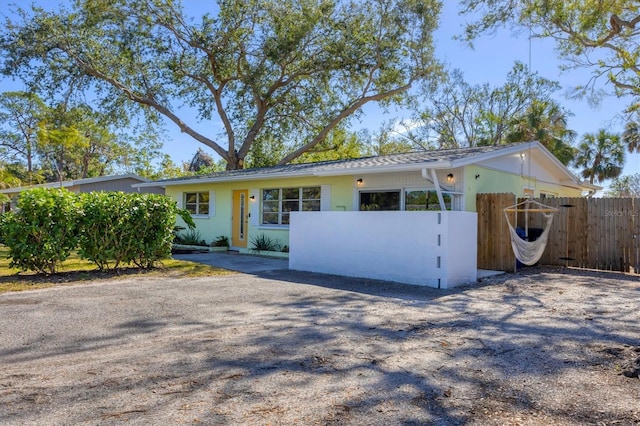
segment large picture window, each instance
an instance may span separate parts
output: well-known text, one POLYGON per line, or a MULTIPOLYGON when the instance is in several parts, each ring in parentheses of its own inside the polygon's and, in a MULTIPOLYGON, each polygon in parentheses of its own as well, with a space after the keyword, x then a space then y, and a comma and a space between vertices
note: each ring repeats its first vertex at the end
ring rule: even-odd
POLYGON ((261 224, 268 225, 289 225, 290 221, 290 212, 295 211, 320 211, 320 187, 302 187, 300 188, 284 188, 264 189, 262 192, 262 205, 261 224))
MULTIPOLYGON (((362 191, 359 195, 359 207, 360 211, 395 211, 399 210, 416 211, 430 211, 428 210, 440 211, 440 206, 436 191, 416 190, 386 190, 382 191, 362 191), (404 200, 401 199, 404 194, 404 200)), ((445 204, 446 210, 452 210, 452 195, 443 192, 443 199, 445 204)))
POLYGON ((194 192, 190 193, 184 193, 185 200, 184 204, 185 208, 190 214, 195 215, 208 215, 210 210, 210 204, 209 206, 210 199, 209 192, 194 192))
MULTIPOLYGON (((405 210, 410 211, 440 211, 440 206, 436 191, 414 190, 407 190, 405 193, 405 210)), ((443 199, 445 204, 446 210, 452 210, 452 198, 450 194, 442 193, 443 199)))
POLYGON ((392 191, 364 191, 360 193, 360 211, 379 211, 400 210, 400 190, 394 190, 392 191))

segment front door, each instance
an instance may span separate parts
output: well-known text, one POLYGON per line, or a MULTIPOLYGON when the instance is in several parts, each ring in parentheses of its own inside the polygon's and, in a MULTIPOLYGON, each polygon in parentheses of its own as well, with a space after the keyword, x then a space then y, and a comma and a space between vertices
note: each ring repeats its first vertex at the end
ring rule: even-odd
POLYGON ((248 190, 234 190, 233 193, 232 232, 232 240, 231 245, 234 247, 243 248, 247 248, 248 230, 248 190))

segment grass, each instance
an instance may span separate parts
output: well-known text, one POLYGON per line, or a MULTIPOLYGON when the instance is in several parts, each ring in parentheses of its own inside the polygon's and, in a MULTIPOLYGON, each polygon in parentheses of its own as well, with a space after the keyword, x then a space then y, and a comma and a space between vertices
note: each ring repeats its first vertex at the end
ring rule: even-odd
POLYGON ((113 280, 127 276, 147 276, 194 277, 228 275, 234 272, 193 262, 170 259, 164 259, 159 266, 150 270, 145 270, 134 267, 124 267, 114 271, 105 272, 99 271, 94 263, 80 258, 76 254, 72 254, 66 261, 61 264, 57 273, 52 275, 44 275, 31 272, 22 272, 18 269, 10 268, 9 249, 0 245, 0 293, 24 291, 85 282, 92 282, 98 280, 113 280))

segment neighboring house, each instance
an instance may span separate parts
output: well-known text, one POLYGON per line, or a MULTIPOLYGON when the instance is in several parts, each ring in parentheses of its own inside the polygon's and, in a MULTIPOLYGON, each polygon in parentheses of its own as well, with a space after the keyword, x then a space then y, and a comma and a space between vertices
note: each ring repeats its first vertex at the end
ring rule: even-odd
MULTIPOLYGON (((64 188, 72 192, 79 193, 84 193, 102 191, 139 192, 164 194, 164 187, 154 184, 148 185, 143 188, 133 187, 134 184, 149 183, 149 180, 140 176, 133 174, 121 175, 106 176, 73 180, 10 188, 0 190, 0 194, 6 194, 14 203, 20 192, 34 188, 64 188)), ((7 203, 3 206, 3 212, 11 208, 7 203)))
POLYGON ((229 171, 197 176, 135 184, 134 187, 144 189, 154 186, 164 186, 166 194, 191 213, 202 238, 209 242, 222 235, 229 237, 232 248, 242 251, 250 250, 252 238, 264 234, 282 245, 289 245, 289 220, 291 211, 422 210, 451 210, 475 212, 475 200, 478 193, 510 192, 520 196, 545 197, 578 197, 600 188, 582 182, 537 141, 506 145, 420 152, 353 159, 229 171))

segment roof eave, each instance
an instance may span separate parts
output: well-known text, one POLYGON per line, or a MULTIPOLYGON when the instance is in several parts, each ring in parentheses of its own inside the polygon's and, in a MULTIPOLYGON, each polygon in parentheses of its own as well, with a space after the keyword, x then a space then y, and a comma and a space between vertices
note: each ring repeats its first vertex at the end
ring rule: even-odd
POLYGON ((319 170, 313 173, 314 176, 333 176, 346 175, 369 174, 396 172, 408 172, 419 171, 426 168, 429 169, 445 169, 453 167, 451 161, 436 161, 434 162, 426 162, 411 164, 409 165, 405 164, 393 166, 388 165, 384 166, 355 167, 350 169, 322 170, 319 170))
POLYGON ((140 187, 161 186, 159 187, 186 185, 193 185, 211 183, 246 181, 262 180, 266 178, 276 178, 299 177, 303 177, 314 176, 314 173, 304 172, 293 173, 289 172, 281 172, 277 173, 271 173, 257 174, 248 176, 240 175, 236 176, 197 178, 168 181, 159 181, 136 184, 132 185, 132 187, 140 187))

